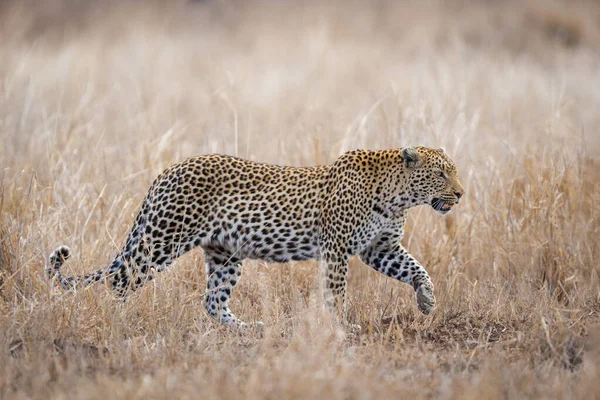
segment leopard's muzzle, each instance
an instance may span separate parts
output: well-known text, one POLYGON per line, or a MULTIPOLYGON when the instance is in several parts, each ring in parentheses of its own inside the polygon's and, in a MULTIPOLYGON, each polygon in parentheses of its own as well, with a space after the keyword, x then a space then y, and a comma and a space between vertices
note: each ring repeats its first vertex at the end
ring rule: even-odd
POLYGON ((449 201, 438 198, 433 198, 430 204, 436 211, 443 215, 449 212, 455 204, 454 202, 449 201))

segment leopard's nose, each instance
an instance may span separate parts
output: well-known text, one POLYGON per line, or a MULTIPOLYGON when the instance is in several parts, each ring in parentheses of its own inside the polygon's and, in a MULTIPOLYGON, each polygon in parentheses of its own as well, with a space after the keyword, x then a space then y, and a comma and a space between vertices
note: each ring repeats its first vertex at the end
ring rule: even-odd
POLYGON ((455 191, 454 193, 456 197, 456 203, 459 203, 460 198, 463 196, 464 192, 465 191, 455 191))

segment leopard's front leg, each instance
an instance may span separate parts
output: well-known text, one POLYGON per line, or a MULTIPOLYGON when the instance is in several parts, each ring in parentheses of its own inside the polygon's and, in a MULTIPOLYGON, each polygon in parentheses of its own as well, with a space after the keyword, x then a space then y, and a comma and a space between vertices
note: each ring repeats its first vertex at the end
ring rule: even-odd
POLYGON ((349 258, 333 254, 327 254, 324 260, 325 264, 324 294, 324 304, 326 309, 334 313, 344 321, 346 317, 346 304, 345 300, 346 294, 346 287, 348 271, 348 259, 349 258))
POLYGON ((435 306, 434 287, 431 279, 429 275, 422 265, 399 244, 392 247, 383 248, 371 247, 367 248, 361 255, 361 259, 372 268, 388 276, 411 285, 415 289, 417 304, 420 310, 425 314, 429 314, 435 306))
POLYGON ((346 289, 348 270, 348 258, 345 257, 341 258, 329 259, 326 262, 325 277, 324 300, 325 308, 339 318, 339 322, 355 334, 361 332, 361 326, 356 324, 349 323, 347 319, 346 296, 346 289))
POLYGON ((324 308, 333 314, 343 326, 347 327, 352 333, 358 333, 362 330, 360 325, 348 323, 347 317, 346 298, 346 289, 348 273, 348 266, 349 256, 345 254, 336 252, 329 251, 325 245, 324 257, 321 259, 325 264, 324 273, 325 275, 323 293, 324 308))

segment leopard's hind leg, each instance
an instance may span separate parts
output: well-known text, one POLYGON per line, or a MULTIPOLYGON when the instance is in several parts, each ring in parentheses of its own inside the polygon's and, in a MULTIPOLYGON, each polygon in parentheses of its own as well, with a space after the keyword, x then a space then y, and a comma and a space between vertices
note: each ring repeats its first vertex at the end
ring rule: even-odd
POLYGON ((229 328, 246 328, 251 325, 253 325, 259 328, 263 326, 262 322, 258 321, 251 324, 248 324, 237 318, 229 308, 229 304, 233 289, 237 284, 241 276, 241 272, 242 260, 238 258, 230 252, 222 247, 212 246, 203 247, 205 255, 205 260, 207 275, 207 290, 204 296, 204 305, 208 313, 218 321, 229 328))
POLYGON ((126 245, 122 253, 117 256, 109 268, 109 280, 110 286, 117 297, 125 297, 130 291, 134 291, 145 284, 144 283, 154 279, 155 272, 161 272, 171 265, 176 259, 197 246, 199 242, 199 239, 187 238, 168 242, 158 241, 154 238, 147 236, 140 236, 138 240, 134 235, 134 240, 126 245))

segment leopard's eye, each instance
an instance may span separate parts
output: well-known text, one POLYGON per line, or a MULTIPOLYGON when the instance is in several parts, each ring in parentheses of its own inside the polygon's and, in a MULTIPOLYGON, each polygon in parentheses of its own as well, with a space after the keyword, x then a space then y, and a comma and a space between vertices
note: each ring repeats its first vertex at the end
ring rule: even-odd
POLYGON ((436 172, 438 173, 437 174, 440 178, 445 179, 446 179, 446 176, 444 172, 440 170, 436 172))

